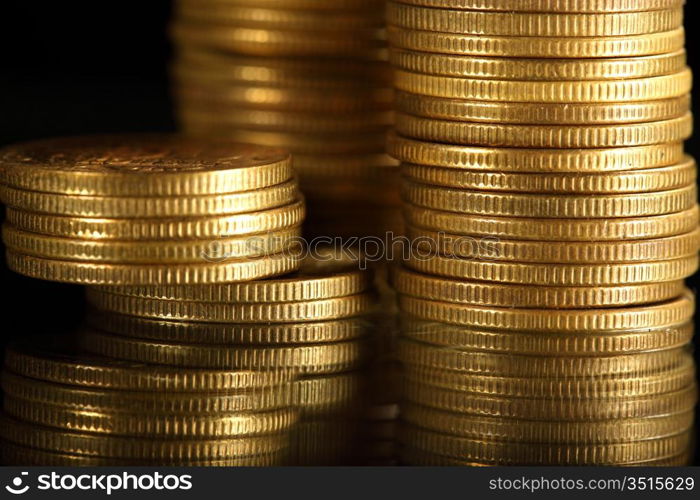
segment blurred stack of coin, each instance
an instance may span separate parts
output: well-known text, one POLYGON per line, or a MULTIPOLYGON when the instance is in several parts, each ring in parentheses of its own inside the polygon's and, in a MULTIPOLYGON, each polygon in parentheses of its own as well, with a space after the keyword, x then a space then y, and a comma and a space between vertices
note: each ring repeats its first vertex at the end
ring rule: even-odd
POLYGON ((309 205, 309 216, 305 229, 308 236, 347 236, 384 235, 387 229, 400 229, 398 175, 395 160, 385 154, 385 133, 392 120, 392 96, 390 72, 387 62, 384 22, 384 0, 346 0, 329 2, 315 0, 178 0, 172 32, 177 51, 174 73, 174 90, 180 123, 186 133, 203 136, 223 136, 246 142, 282 147, 294 153, 294 165, 300 177, 300 185, 309 205))
POLYGON ((3 402, 0 430, 0 459, 4 465, 91 466, 101 465, 258 466, 286 464, 291 430, 299 415, 289 404, 291 373, 282 371, 243 371, 219 369, 178 369, 117 361, 84 353, 70 346, 71 337, 40 337, 26 340, 8 347, 2 376, 3 402))
POLYGON ((682 142, 691 132, 690 100, 691 76, 685 58, 681 0, 600 1, 538 0, 402 0, 388 4, 390 58, 396 70, 396 131, 389 139, 390 153, 401 161, 403 210, 407 233, 415 249, 395 278, 401 308, 405 314, 400 357, 406 369, 402 436, 404 461, 411 463, 498 464, 616 464, 680 462, 686 454, 695 393, 692 361, 682 346, 690 342, 693 301, 681 281, 696 271, 699 240, 695 161, 684 155, 682 142))
POLYGON ((304 258, 299 272, 281 278, 210 286, 88 287, 88 301, 94 307, 82 336, 82 345, 87 351, 112 358, 174 367, 270 371, 290 371, 296 375, 290 396, 292 406, 300 412, 300 419, 293 429, 290 461, 294 464, 327 464, 350 460, 356 441, 357 420, 364 406, 365 368, 370 360, 370 337, 375 327, 371 319, 375 304, 371 273, 358 269, 358 263, 349 256, 332 250, 320 249, 304 258))
POLYGON ((299 262, 288 249, 297 242, 305 209, 292 169, 290 155, 279 149, 217 141, 206 141, 167 135, 81 137, 36 141, 9 147, 0 152, 0 197, 7 207, 7 219, 2 229, 9 267, 17 272, 41 279, 87 284, 114 285, 207 284, 247 280, 283 274, 298 268, 299 262))

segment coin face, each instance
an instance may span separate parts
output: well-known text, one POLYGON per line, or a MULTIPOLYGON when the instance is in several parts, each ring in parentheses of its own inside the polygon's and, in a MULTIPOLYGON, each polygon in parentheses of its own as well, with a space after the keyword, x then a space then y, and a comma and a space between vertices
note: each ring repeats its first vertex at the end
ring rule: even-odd
POLYGON ((136 173, 141 174, 236 169, 285 161, 288 157, 287 153, 280 149, 221 141, 200 140, 172 135, 145 134, 141 135, 101 135, 52 139, 28 142, 9 147, 0 152, 0 161, 6 169, 17 169, 38 168, 68 171, 105 173, 136 173))

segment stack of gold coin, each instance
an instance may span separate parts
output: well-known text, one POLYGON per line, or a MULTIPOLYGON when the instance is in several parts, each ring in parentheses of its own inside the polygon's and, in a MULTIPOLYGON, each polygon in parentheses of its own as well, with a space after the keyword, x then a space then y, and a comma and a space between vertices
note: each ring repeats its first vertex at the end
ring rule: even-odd
POLYGON ((52 337, 27 340, 8 347, 2 376, 3 402, 0 430, 0 459, 4 465, 93 466, 99 465, 258 466, 286 464, 291 433, 299 414, 290 405, 290 372, 205 369, 178 369, 117 361, 83 353, 70 346, 71 338, 52 337))
MULTIPOLYGON (((399 350, 404 375, 402 457, 407 463, 434 464, 530 465, 681 464, 689 457, 696 399, 695 368, 688 346, 693 334, 694 299, 688 290, 677 298, 651 304, 574 309, 527 308, 515 301, 512 307, 493 305, 496 292, 510 285, 450 281, 399 270, 396 281, 403 293, 402 306, 415 314, 402 317, 402 339, 399 350)), ((521 286, 519 293, 513 288, 516 297, 531 298, 544 292, 521 286)), ((600 297, 603 291, 592 288, 588 293, 600 297)), ((573 294, 573 289, 548 290, 573 294)))
POLYGON ((400 356, 406 371, 402 430, 403 460, 409 463, 488 464, 679 464, 686 456, 695 395, 692 360, 682 346, 690 342, 694 302, 681 281, 697 269, 699 236, 695 162, 683 152, 682 142, 691 132, 690 100, 691 74, 686 66, 681 0, 598 1, 590 0, 401 0, 388 3, 390 58, 396 70, 396 130, 389 138, 389 152, 401 162, 403 209, 407 234, 414 242, 413 252, 394 279, 405 318, 400 356))
POLYGON ((344 236, 383 235, 387 229, 397 230, 400 220, 396 161, 384 153, 385 131, 393 119, 390 72, 386 59, 384 12, 385 0, 346 0, 329 2, 313 0, 181 0, 177 4, 172 32, 177 51, 174 67, 174 90, 181 126, 185 132, 196 135, 229 137, 246 142, 281 147, 291 151, 310 210, 306 230, 309 236, 344 236))
POLYGON ((221 285, 88 287, 88 300, 94 309, 81 336, 81 346, 89 352, 126 361, 186 368, 244 370, 291 372, 297 377, 291 386, 291 405, 300 412, 300 420, 292 429, 291 463, 300 465, 346 463, 352 459, 355 452, 358 417, 364 407, 365 368, 370 360, 370 337, 375 328, 371 314, 375 308, 371 272, 360 270, 353 257, 328 249, 319 249, 303 259, 300 271, 282 278, 221 285))
POLYGON ((283 274, 299 267, 298 259, 288 250, 299 236, 305 209, 292 169, 289 154, 278 149, 219 141, 213 142, 166 135, 82 137, 36 141, 9 147, 0 152, 0 197, 7 207, 7 219, 2 229, 9 268, 26 275, 47 280, 103 285, 207 284, 247 280, 283 274))

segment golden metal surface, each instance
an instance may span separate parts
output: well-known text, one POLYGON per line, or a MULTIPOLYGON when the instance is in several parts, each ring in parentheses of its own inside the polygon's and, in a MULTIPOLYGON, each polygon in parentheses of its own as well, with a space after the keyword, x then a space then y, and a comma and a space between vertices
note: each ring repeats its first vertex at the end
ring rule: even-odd
POLYGON ((190 321, 234 323, 266 323, 270 322, 293 323, 312 321, 332 320, 357 316, 368 312, 375 307, 375 297, 371 292, 324 299, 290 302, 251 302, 245 303, 201 302, 155 299, 109 293, 107 288, 90 287, 87 292, 88 302, 99 309, 111 312, 154 318, 190 321))
POLYGON ((226 259, 221 262, 207 262, 204 258, 195 263, 161 264, 113 264, 107 263, 49 259, 27 255, 8 249, 6 253, 7 266, 20 274, 44 280, 93 285, 154 285, 158 284, 175 285, 209 284, 245 281, 270 277, 294 271, 300 266, 300 260, 292 253, 284 251, 277 254, 254 258, 226 259))
POLYGON ((482 190, 507 191, 521 193, 545 193, 550 194, 565 193, 570 195, 583 194, 604 194, 647 193, 674 189, 695 183, 697 175, 697 168, 693 159, 688 156, 683 162, 672 166, 631 171, 594 173, 542 173, 535 175, 531 173, 501 172, 489 172, 485 171, 435 167, 406 163, 401 164, 401 174, 413 182, 433 185, 471 190, 482 190))
POLYGON ((574 127, 563 125, 525 125, 476 123, 429 119, 401 113, 396 113, 396 129, 399 133, 424 140, 457 144, 502 147, 545 148, 599 148, 627 146, 640 146, 683 141, 692 134, 692 116, 688 113, 682 117, 655 122, 615 125, 583 125, 574 127))
MULTIPOLYGON (((428 7, 493 11, 546 12, 594 13, 617 12, 636 12, 662 9, 681 6, 684 0, 402 0, 405 4, 420 5, 428 7)), ((267 2, 276 2, 288 0, 263 0, 267 2)))
POLYGON ((602 37, 644 34, 666 31, 677 28, 682 24, 683 14, 681 8, 650 11, 584 14, 580 13, 568 13, 564 14, 547 12, 528 13, 515 11, 506 13, 465 10, 453 10, 449 8, 434 9, 390 1, 387 4, 387 23, 409 29, 479 35, 548 37, 602 37))
MULTIPOLYGON (((694 326, 692 322, 685 322, 674 325, 657 328, 605 331, 601 332, 589 331, 559 331, 541 332, 524 330, 504 331, 451 325, 434 321, 424 321, 408 315, 401 315, 400 324, 403 337, 430 345, 483 352, 544 355, 601 356, 650 351, 680 347, 688 344, 693 336, 694 326)), ((606 384, 607 380, 601 380, 601 384, 606 384)), ((691 363, 690 372, 694 368, 691 363)))
POLYGON ((616 171, 637 170, 674 165, 683 162, 685 157, 682 144, 678 142, 646 146, 599 149, 522 149, 479 147, 427 142, 390 133, 388 143, 388 152, 400 160, 409 163, 459 169, 485 170, 499 172, 559 173, 570 172, 602 173, 616 171))
POLYGON ((624 239, 639 240, 664 237, 688 233, 698 228, 698 205, 681 212, 655 216, 632 218, 579 219, 532 218, 524 216, 516 217, 496 217, 489 215, 474 215, 428 209, 405 203, 403 209, 404 218, 408 224, 437 231, 444 231, 453 234, 502 237, 511 240, 523 240, 547 242, 558 241, 612 241, 624 239))
POLYGON ((547 102, 537 103, 504 102, 494 101, 457 99, 422 95, 398 91, 395 100, 396 111, 429 118, 469 122, 528 124, 604 125, 609 124, 639 123, 666 120, 682 116, 690 110, 690 100, 688 95, 660 100, 634 101, 619 103, 583 103, 567 104, 547 102))
POLYGON ((554 59, 544 62, 540 59, 511 59, 499 57, 480 57, 416 52, 392 48, 390 52, 390 60, 393 65, 407 71, 417 73, 460 77, 493 79, 538 81, 575 80, 579 81, 594 80, 642 78, 676 73, 685 67, 686 57, 685 50, 635 58, 583 59, 554 59))
POLYGON ((581 286, 524 286, 517 284, 470 281, 463 279, 452 279, 415 272, 405 267, 395 270, 392 283, 398 292, 405 295, 440 301, 479 305, 489 305, 505 307, 537 307, 544 308, 554 305, 561 309, 570 309, 630 305, 658 302, 674 298, 682 294, 684 289, 682 280, 636 285, 623 285, 615 284, 608 286, 597 285, 581 286))
POLYGON ((231 143, 227 141, 202 140, 163 135, 115 135, 53 139, 30 142, 4 148, 0 155, 0 163, 3 167, 1 177, 4 184, 23 189, 75 195, 127 196, 175 196, 228 193, 256 189, 282 183, 292 178, 291 158, 285 151, 231 143))
POLYGON ((407 313, 422 319, 478 328, 491 328, 507 330, 521 330, 541 332, 612 332, 621 330, 650 329, 669 327, 689 321, 694 311, 694 297, 688 292, 682 296, 672 300, 651 305, 602 309, 576 309, 572 310, 501 308, 490 306, 477 306, 434 301, 399 295, 399 307, 407 313))
POLYGON ((67 349, 39 343, 12 343, 6 348, 5 369, 26 377, 67 385, 76 385, 94 388, 176 392, 199 391, 219 391, 261 388, 289 381, 292 375, 283 371, 270 372, 256 371, 177 369, 161 366, 152 366, 74 353, 67 349))
POLYGON ((572 37, 561 38, 549 37, 513 37, 455 34, 412 30, 390 25, 387 30, 389 43, 400 48, 423 52, 434 52, 448 54, 500 57, 549 58, 593 58, 638 57, 678 51, 684 47, 685 33, 683 28, 653 34, 598 38, 572 37))

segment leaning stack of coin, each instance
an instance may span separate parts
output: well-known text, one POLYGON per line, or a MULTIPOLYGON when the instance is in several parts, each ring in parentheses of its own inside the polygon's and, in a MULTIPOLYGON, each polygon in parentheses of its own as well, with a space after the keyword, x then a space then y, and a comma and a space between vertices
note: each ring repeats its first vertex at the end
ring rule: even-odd
POLYGON ((295 270, 300 263, 289 250, 299 236, 305 209, 292 169, 290 155, 279 149, 217 141, 206 141, 166 135, 117 135, 68 138, 36 141, 9 147, 0 152, 0 197, 7 207, 7 219, 2 229, 9 267, 19 273, 42 279, 84 284, 115 285, 203 284, 241 281, 278 275, 295 270))
POLYGON ((94 307, 82 336, 81 344, 87 351, 112 358, 174 367, 271 371, 289 371, 298 376, 291 387, 292 406, 300 411, 300 420, 293 429, 290 461, 294 464, 330 464, 350 460, 355 447, 358 416, 364 405, 364 369, 370 360, 370 336, 376 328, 370 317, 375 307, 371 272, 358 269, 358 263, 351 256, 330 250, 316 249, 317 253, 303 258, 300 272, 280 278, 222 285, 92 287, 88 288, 88 301, 94 307))
POLYGON ((696 271, 699 240, 695 161, 684 155, 682 142, 691 132, 690 100, 691 76, 685 58, 681 0, 598 1, 590 0, 397 0, 388 5, 390 57, 396 71, 396 129, 389 139, 389 150, 401 163, 403 209, 407 234, 415 243, 414 251, 396 277, 400 306, 406 315, 400 356, 406 368, 403 443, 406 463, 604 464, 679 461, 685 455, 694 400, 693 365, 681 346, 690 342, 693 303, 681 281, 696 271))
POLYGON ((173 72, 177 113, 183 130, 189 134, 224 136, 251 143, 283 147, 294 153, 294 163, 310 209, 305 231, 310 236, 346 236, 383 235, 389 229, 400 227, 397 168, 395 160, 385 154, 384 135, 393 115, 390 72, 386 59, 384 12, 385 0, 346 0, 329 2, 318 0, 178 0, 172 32, 177 51, 173 72))
POLYGON ((62 337, 26 339, 8 347, 2 379, 3 413, 0 417, 0 461, 7 465, 78 466, 114 465, 245 466, 286 465, 291 430, 298 417, 298 412, 290 407, 291 373, 282 371, 243 371, 220 369, 177 369, 116 361, 83 353, 67 345, 73 339, 62 337))

